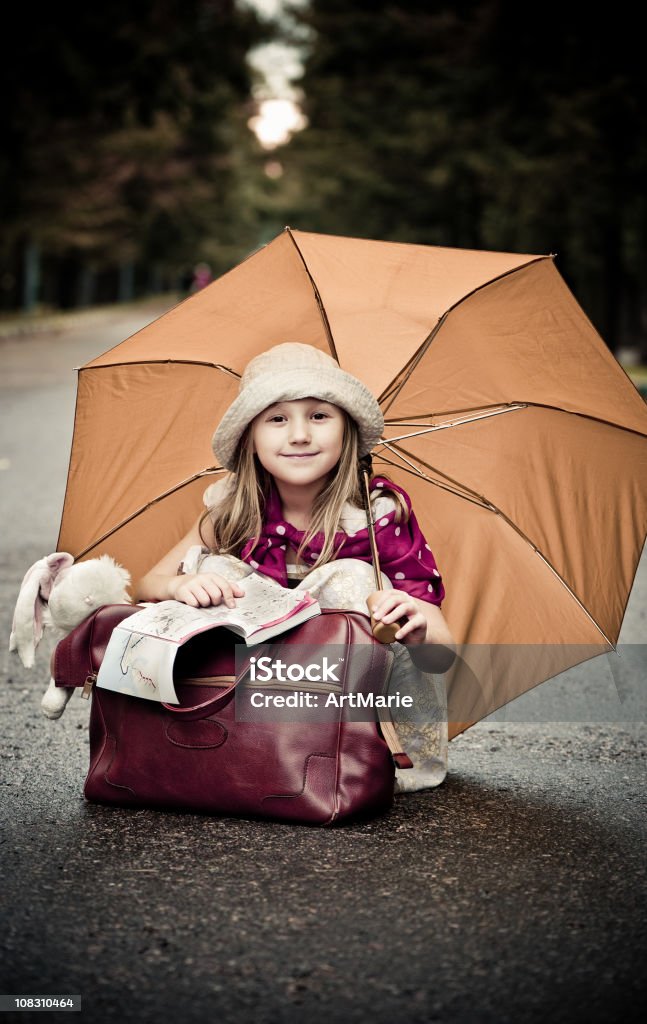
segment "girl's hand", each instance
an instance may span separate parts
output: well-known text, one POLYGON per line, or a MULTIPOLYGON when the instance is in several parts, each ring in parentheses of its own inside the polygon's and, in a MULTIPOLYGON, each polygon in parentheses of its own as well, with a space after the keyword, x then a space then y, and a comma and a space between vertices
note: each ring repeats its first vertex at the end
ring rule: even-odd
POLYGON ((380 598, 372 612, 373 618, 377 621, 389 623, 404 619, 408 620, 399 629, 394 639, 407 645, 419 645, 425 642, 427 635, 427 619, 414 599, 407 592, 395 590, 380 591, 380 598))
POLYGON ((224 577, 215 573, 205 573, 203 574, 186 574, 173 577, 169 580, 168 589, 170 599, 179 601, 193 607, 217 605, 224 603, 230 608, 235 608, 235 597, 244 597, 244 590, 237 582, 230 582, 224 577))

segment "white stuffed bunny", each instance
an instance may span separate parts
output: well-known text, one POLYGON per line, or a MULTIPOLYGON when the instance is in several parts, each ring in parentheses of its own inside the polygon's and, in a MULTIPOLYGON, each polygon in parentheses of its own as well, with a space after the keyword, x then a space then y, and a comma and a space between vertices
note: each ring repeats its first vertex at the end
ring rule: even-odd
MULTIPOLYGON (((65 552, 56 552, 36 562, 28 571, 24 577, 15 607, 9 649, 18 653, 24 666, 30 668, 34 663, 35 649, 40 641, 46 626, 56 630, 57 640, 61 639, 95 610, 105 604, 132 603, 127 591, 131 575, 108 555, 75 564, 73 556, 65 552)), ((40 707, 47 718, 56 719, 60 717, 73 692, 73 688, 56 687, 52 677, 40 707)))

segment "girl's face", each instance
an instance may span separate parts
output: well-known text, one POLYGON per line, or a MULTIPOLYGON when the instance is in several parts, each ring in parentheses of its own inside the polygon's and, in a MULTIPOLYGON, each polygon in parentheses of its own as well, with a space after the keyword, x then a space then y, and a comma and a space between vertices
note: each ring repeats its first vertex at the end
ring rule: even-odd
POLYGON ((265 469, 276 479, 285 483, 309 485, 326 479, 341 457, 345 421, 343 411, 333 404, 314 398, 278 402, 267 408, 252 421, 251 434, 253 449, 265 469))

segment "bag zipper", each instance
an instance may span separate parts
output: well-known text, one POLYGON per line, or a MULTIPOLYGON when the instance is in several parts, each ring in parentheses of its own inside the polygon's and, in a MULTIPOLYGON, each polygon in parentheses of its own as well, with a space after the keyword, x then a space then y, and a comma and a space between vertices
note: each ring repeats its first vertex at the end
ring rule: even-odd
POLYGON ((92 692, 93 687, 97 680, 97 673, 90 673, 86 678, 82 689, 81 696, 84 699, 89 699, 92 692))
MULTIPOLYGON (((296 692, 319 692, 324 693, 341 692, 343 688, 340 683, 323 683, 309 682, 305 686, 290 682, 291 681, 271 680, 242 683, 248 689, 280 689, 296 692)), ((189 677, 176 680, 176 685, 186 684, 193 685, 205 685, 210 686, 225 685, 234 681, 235 676, 205 676, 203 677, 189 677)))

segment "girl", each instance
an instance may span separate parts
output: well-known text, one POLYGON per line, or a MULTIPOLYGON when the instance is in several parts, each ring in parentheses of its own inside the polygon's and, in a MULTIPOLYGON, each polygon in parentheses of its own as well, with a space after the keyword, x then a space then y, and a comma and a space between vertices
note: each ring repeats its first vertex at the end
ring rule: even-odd
MULTIPOLYGON (((232 608, 244 591, 244 578, 256 571, 282 585, 309 590, 322 607, 345 608, 367 613, 367 600, 375 589, 367 526, 360 490, 359 458, 367 455, 383 434, 384 420, 375 397, 358 379, 341 370, 332 357, 308 345, 288 343, 275 346, 252 360, 242 375, 239 394, 224 416, 213 437, 213 452, 231 475, 208 487, 204 497, 206 508, 192 528, 138 583, 138 601, 177 600, 197 607, 225 603, 232 608)), ((453 639, 440 609, 445 590, 431 550, 421 533, 407 493, 383 475, 371 480, 371 508, 382 572, 382 589, 370 600, 375 620, 399 624, 394 647, 398 679, 412 681, 420 704, 421 694, 430 688, 419 672, 446 672, 454 658, 453 639)), ((406 789, 438 784, 439 779, 425 783, 414 750, 418 785, 407 770, 406 789)))

